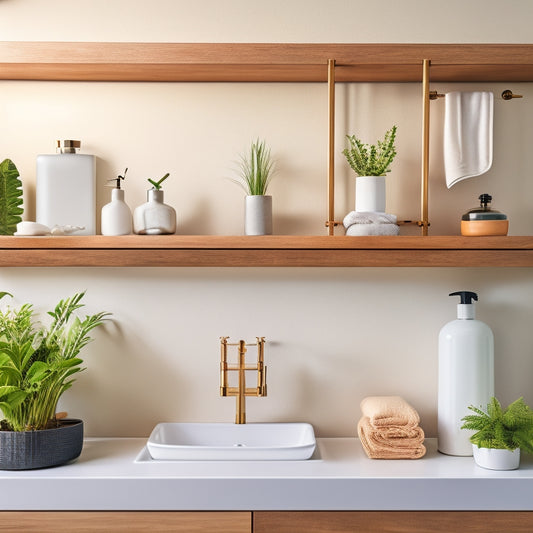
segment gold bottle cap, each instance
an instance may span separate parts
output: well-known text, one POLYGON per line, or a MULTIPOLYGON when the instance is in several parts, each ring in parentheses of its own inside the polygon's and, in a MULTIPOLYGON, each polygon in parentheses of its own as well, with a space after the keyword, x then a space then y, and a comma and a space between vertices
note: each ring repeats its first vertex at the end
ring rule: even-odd
POLYGON ((56 140, 56 152, 61 153, 76 153, 76 149, 79 149, 81 145, 81 141, 77 140, 56 140))

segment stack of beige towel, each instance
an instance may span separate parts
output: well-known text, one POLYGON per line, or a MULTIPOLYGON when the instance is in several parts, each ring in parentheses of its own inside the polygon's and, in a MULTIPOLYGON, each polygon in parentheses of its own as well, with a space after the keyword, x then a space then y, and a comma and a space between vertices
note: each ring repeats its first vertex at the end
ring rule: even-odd
POLYGON ((419 426, 420 418, 415 409, 399 396, 375 396, 366 398, 360 403, 363 415, 358 424, 358 434, 364 449, 368 457, 374 459, 417 459, 425 455, 426 449, 423 443, 424 439, 424 432, 419 426))

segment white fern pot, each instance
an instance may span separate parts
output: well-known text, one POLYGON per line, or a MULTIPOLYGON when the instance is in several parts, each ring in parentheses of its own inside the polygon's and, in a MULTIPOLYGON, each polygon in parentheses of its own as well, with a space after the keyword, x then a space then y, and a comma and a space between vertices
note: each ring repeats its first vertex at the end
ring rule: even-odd
POLYGON ((386 204, 386 187, 385 176, 356 176, 355 197, 355 212, 385 212, 386 204))
POLYGON ((483 468, 493 470, 513 470, 519 468, 520 460, 520 449, 518 448, 514 450, 487 448, 481 448, 474 444, 472 446, 474 459, 477 465, 483 468))
POLYGON ((265 195, 253 195, 245 197, 245 235, 272 235, 272 197, 265 195))

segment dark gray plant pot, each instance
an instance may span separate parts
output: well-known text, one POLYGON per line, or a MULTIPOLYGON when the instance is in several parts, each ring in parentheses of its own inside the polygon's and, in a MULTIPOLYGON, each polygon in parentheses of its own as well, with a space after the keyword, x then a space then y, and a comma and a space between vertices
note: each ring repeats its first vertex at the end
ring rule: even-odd
POLYGON ((83 445, 83 421, 76 419, 63 419, 59 428, 20 432, 0 431, 0 470, 20 470, 44 468, 60 465, 75 459, 80 455, 83 445))

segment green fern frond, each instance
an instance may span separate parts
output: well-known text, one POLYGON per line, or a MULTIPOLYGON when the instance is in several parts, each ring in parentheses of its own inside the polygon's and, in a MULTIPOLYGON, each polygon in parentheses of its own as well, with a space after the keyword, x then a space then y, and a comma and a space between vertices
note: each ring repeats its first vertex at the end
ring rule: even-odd
POLYGON ((481 447, 513 450, 519 448, 527 453, 533 453, 533 411, 527 406, 522 397, 511 403, 507 408, 503 409, 499 401, 492 397, 485 411, 473 406, 468 407, 473 413, 462 418, 463 423, 462 428, 476 431, 470 438, 471 442, 481 447))
POLYGON ((15 233, 17 224, 22 221, 23 208, 20 206, 23 204, 22 193, 22 184, 19 178, 19 173, 14 163, 9 159, 5 159, 0 165, 0 235, 12 235, 15 233))

